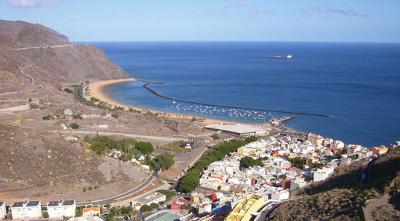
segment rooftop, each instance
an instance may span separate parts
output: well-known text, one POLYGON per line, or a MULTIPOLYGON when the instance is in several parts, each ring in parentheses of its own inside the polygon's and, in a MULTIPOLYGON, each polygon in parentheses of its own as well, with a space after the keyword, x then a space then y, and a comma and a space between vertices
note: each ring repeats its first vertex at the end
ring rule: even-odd
POLYGON ((58 206, 59 206, 60 202, 61 201, 52 201, 48 202, 47 206, 49 207, 58 206))
POLYGON ((15 202, 10 206, 13 207, 23 207, 23 206, 25 202, 21 201, 19 202, 15 202))
POLYGON ((64 206, 74 205, 75 204, 75 200, 64 200, 62 203, 63 207, 64 206))
POLYGON ((37 206, 41 203, 39 201, 29 201, 26 206, 37 206))
POLYGON ((265 132, 266 130, 260 127, 250 125, 238 124, 214 124, 205 126, 203 126, 207 129, 219 130, 234 133, 241 134, 254 133, 258 133, 265 132))

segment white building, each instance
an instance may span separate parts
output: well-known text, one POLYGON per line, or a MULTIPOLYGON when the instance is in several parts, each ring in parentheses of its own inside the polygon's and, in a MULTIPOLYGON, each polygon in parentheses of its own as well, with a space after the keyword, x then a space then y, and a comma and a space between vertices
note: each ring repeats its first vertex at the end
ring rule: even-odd
POLYGON ((321 169, 319 169, 316 171, 314 173, 313 181, 315 182, 324 180, 328 178, 332 173, 333 175, 334 169, 333 167, 325 167, 321 169))
POLYGON ((131 202, 131 205, 137 209, 138 210, 144 205, 148 205, 148 206, 153 203, 158 204, 161 202, 163 202, 166 200, 166 196, 165 195, 158 192, 153 192, 155 193, 150 193, 143 196, 138 199, 131 202))
POLYGON ((62 200, 58 201, 51 201, 47 204, 47 208, 48 214, 50 219, 61 219, 64 217, 69 217, 67 218, 75 217, 76 205, 76 204, 75 200, 62 200))
POLYGON ((42 217, 41 204, 39 201, 30 201, 32 200, 28 201, 14 202, 11 206, 11 210, 12 218, 15 219, 38 219, 42 217))
POLYGON ((3 219, 5 219, 6 215, 7 215, 6 210, 5 202, 0 201, 0 220, 3 219))
POLYGON ((281 190, 277 189, 279 190, 272 191, 271 198, 272 200, 276 200, 279 201, 289 199, 289 191, 285 190, 281 190))

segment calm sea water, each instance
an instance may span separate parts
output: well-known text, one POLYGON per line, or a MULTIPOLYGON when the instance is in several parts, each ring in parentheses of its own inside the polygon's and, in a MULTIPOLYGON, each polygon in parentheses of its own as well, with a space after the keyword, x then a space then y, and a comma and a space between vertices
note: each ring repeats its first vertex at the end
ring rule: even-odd
MULTIPOLYGON (((289 125, 304 131, 309 131, 351 143, 356 143, 368 146, 392 143, 400 138, 400 44, 329 43, 212 43, 208 42, 176 43, 163 43, 94 43, 94 45, 104 50, 109 58, 134 77, 162 81, 161 85, 150 85, 160 93, 174 98, 214 104, 269 109, 277 109, 289 111, 319 113, 330 115, 330 118, 304 116, 297 116, 289 125), (293 52, 295 59, 287 60, 267 59, 265 55, 286 55, 293 52)), ((269 111, 260 112, 194 105, 179 102, 175 103, 158 97, 145 90, 139 82, 110 86, 107 90, 110 95, 124 103, 166 111, 174 112, 189 113, 239 121, 260 122, 267 120, 269 111)), ((271 112, 271 116, 282 116, 282 114, 271 112)))

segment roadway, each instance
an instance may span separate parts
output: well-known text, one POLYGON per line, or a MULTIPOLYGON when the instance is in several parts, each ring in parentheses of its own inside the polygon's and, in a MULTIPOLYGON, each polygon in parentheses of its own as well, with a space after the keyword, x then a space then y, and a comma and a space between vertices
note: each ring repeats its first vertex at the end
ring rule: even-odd
POLYGON ((137 193, 144 189, 152 183, 158 176, 158 172, 154 171, 143 183, 125 192, 109 197, 95 200, 91 200, 77 203, 77 206, 94 205, 98 205, 111 204, 117 200, 122 198, 126 198, 127 197, 132 196, 137 193))

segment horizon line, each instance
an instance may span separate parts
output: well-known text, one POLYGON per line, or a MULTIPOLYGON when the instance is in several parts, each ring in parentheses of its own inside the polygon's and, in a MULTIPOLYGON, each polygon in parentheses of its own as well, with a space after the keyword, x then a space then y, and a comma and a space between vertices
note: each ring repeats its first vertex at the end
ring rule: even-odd
POLYGON ((400 44, 400 41, 394 42, 396 41, 385 41, 381 42, 377 41, 303 41, 301 40, 297 41, 287 40, 289 41, 281 40, 280 41, 274 40, 70 40, 71 43, 100 43, 104 42, 113 43, 135 43, 133 42, 140 43, 358 43, 363 44, 361 43, 382 44, 400 44))

